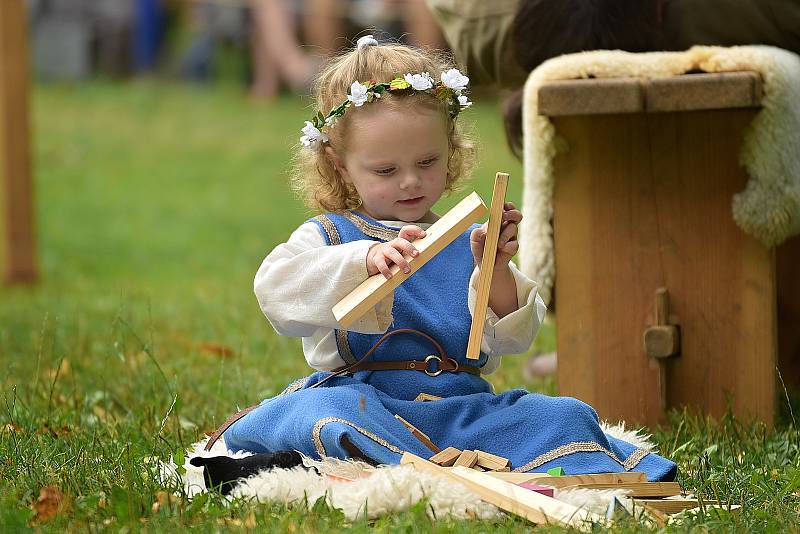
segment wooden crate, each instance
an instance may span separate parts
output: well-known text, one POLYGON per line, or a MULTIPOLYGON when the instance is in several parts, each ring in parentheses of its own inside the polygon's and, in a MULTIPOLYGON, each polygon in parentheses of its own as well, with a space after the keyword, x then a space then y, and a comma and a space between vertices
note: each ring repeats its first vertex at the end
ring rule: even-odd
POLYGON ((786 361, 795 361, 800 339, 800 284, 791 276, 799 240, 791 240, 779 251, 788 257, 780 273, 788 279, 777 283, 776 253, 739 229, 732 219, 731 197, 743 189, 748 177, 737 161, 744 131, 758 110, 761 92, 759 78, 753 73, 686 75, 643 83, 637 79, 568 81, 546 84, 539 93, 540 114, 551 116, 558 135, 566 140, 569 150, 555 158, 554 221, 559 394, 578 397, 596 407, 600 417, 647 424, 664 423, 659 363, 646 355, 642 337, 647 326, 655 324, 655 292, 665 286, 670 296, 669 323, 679 325, 681 355, 667 360, 663 373, 666 407, 690 406, 717 417, 724 413, 729 401, 735 414, 772 423, 776 404, 776 358, 778 347, 777 286, 787 293, 782 295, 781 341, 786 337, 786 361))

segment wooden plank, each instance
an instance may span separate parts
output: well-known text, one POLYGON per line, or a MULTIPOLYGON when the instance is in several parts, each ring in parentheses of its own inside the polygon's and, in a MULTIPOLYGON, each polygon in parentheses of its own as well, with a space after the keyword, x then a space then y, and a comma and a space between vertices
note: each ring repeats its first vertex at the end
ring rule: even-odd
POLYGON ((747 174, 737 163, 742 135, 756 113, 752 109, 679 113, 561 117, 554 120, 557 132, 571 148, 555 158, 554 221, 557 317, 558 393, 575 397, 592 405, 603 419, 620 420, 652 426, 666 422, 661 414, 657 364, 652 368, 641 346, 642 331, 654 322, 653 297, 656 288, 666 287, 670 294, 670 322, 681 328, 681 355, 666 362, 666 394, 668 407, 692 406, 718 418, 725 413, 730 393, 735 415, 773 422, 775 402, 776 321, 774 253, 735 226, 731 212, 731 197, 745 188, 747 174))
MULTIPOLYGON (((697 508, 701 507, 700 500, 692 498, 675 498, 653 499, 638 499, 633 499, 634 505, 644 507, 648 509, 653 509, 659 512, 670 515, 697 508)), ((717 508, 732 511, 740 510, 740 505, 733 505, 718 503, 712 503, 708 501, 704 501, 702 506, 708 509, 713 508, 717 508)))
POLYGON ((438 446, 433 443, 427 435, 412 424, 399 415, 395 414, 395 418, 399 420, 402 424, 406 426, 413 435, 428 448, 432 451, 437 454, 443 451, 438 446))
POLYGON ((538 93, 538 113, 542 115, 551 116, 577 115, 640 112, 644 110, 644 90, 638 78, 616 78, 602 79, 561 80, 549 82, 541 86, 538 93))
POLYGON ((486 474, 498 479, 517 484, 525 482, 539 483, 544 478, 548 477, 549 475, 537 473, 502 472, 498 471, 493 471, 486 474))
POLYGON ((550 81, 541 86, 538 93, 538 114, 551 117, 652 112, 696 111, 714 109, 751 108, 761 106, 762 88, 760 74, 749 71, 742 72, 702 73, 656 78, 600 78, 550 81))
POLYGON ((472 450, 464 450, 459 456, 454 463, 452 467, 461 467, 470 468, 476 465, 478 457, 476 452, 472 450))
POLYGON ((535 512, 544 515, 546 523, 560 524, 577 528, 582 530, 590 528, 591 523, 604 523, 605 519, 600 516, 567 503, 521 487, 463 467, 455 467, 451 472, 454 476, 458 477, 460 481, 475 484, 467 486, 472 490, 478 492, 482 499, 510 512, 526 517, 526 512, 535 512))
POLYGON ((778 247, 776 251, 777 303, 779 366, 781 379, 787 388, 800 390, 800 276, 797 276, 797 267, 800 263, 800 236, 794 236, 778 247))
POLYGON ((38 278, 35 237, 33 186, 31 182, 31 158, 30 154, 28 42, 24 0, 1 0, 0 5, 0 173, 3 183, 5 240, 5 260, 4 279, 6 283, 34 283, 38 278))
POLYGON ((543 485, 561 488, 583 484, 607 484, 612 485, 638 483, 642 483, 647 481, 646 474, 642 472, 622 472, 618 473, 585 474, 583 475, 567 475, 555 477, 539 477, 538 475, 532 479, 543 485))
POLYGON ((498 479, 486 473, 482 473, 463 467, 445 469, 410 453, 404 453, 400 463, 413 465, 419 469, 446 476, 462 484, 475 493, 483 500, 495 505, 508 512, 518 515, 538 524, 552 524, 570 526, 583 530, 590 530, 592 522, 599 523, 605 521, 602 517, 569 504, 498 479))
POLYGON ((688 498, 666 498, 660 499, 654 498, 638 499, 638 498, 634 500, 635 505, 650 507, 667 514, 675 514, 687 509, 691 509, 700 506, 698 499, 688 498))
POLYGON ((407 274, 400 271, 397 265, 391 267, 392 277, 387 279, 380 273, 370 277, 347 295, 333 307, 333 313, 342 328, 346 328, 355 322, 427 262, 465 231, 475 222, 486 213, 487 209, 480 197, 473 192, 440 218, 426 230, 426 236, 414 242, 415 246, 419 253, 416 257, 408 259, 410 270, 407 274))
POLYGON ((505 173, 498 172, 495 178, 489 218, 480 270, 477 283, 477 292, 466 355, 467 359, 479 359, 491 285, 501 227, 509 175, 505 173))
POLYGON ((726 73, 702 73, 651 79, 646 91, 646 111, 653 112, 694 111, 698 110, 759 107, 762 97, 761 76, 754 72, 728 72, 726 73))
POLYGON ((462 451, 454 447, 448 447, 441 451, 430 458, 430 461, 438 465, 445 467, 452 466, 461 455, 462 451))
MULTIPOLYGON (((634 482, 617 484, 611 483, 584 483, 560 487, 561 492, 574 489, 612 489, 627 490, 627 496, 635 498, 642 497, 669 497, 679 495, 684 492, 677 482, 634 482)), ((549 485, 551 481, 541 482, 544 485, 549 485)))
POLYGON ((496 471, 509 468, 511 464, 509 459, 488 453, 480 450, 475 450, 478 456, 477 465, 484 467, 490 470, 496 471))

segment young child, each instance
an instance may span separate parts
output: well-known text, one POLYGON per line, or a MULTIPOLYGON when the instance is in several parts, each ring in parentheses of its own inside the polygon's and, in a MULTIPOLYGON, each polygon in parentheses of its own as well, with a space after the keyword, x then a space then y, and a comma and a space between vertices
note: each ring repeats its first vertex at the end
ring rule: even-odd
POLYGON ((394 416, 398 415, 416 426, 441 448, 478 449, 509 458, 515 471, 543 471, 559 465, 569 474, 645 470, 650 480, 672 480, 677 469, 674 463, 603 432, 593 408, 573 398, 553 398, 516 389, 496 395, 482 375, 496 371, 503 354, 524 352, 530 345, 546 312, 535 285, 509 261, 517 250, 516 229, 523 215, 509 202, 505 207, 480 358, 468 361, 465 356, 476 292, 477 272, 483 252, 485 227, 474 226, 432 259, 347 331, 339 327, 330 309, 370 275, 382 273, 389 278, 392 264, 408 272, 408 259, 418 254, 413 244, 438 217, 431 209, 444 193, 452 191, 469 172, 473 148, 464 138, 458 115, 471 104, 464 93, 469 80, 434 54, 397 44, 380 44, 369 36, 359 40, 358 47, 336 59, 320 74, 315 92, 319 112, 305 125, 295 186, 309 205, 326 213, 306 222, 266 257, 255 278, 255 292, 264 314, 279 334, 301 337, 306 360, 318 372, 296 381, 275 397, 264 401, 232 425, 223 436, 229 449, 265 453, 295 450, 313 457, 359 458, 373 463, 397 463, 405 450, 428 458, 432 453, 394 416), (416 400, 421 393, 443 398, 429 402, 416 400))

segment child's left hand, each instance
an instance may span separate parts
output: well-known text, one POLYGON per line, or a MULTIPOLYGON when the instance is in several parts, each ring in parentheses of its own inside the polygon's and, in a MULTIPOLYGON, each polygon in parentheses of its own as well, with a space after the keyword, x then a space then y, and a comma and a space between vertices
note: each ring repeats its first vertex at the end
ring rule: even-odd
MULTIPOLYGON (((512 202, 506 202, 504 206, 503 220, 501 224, 500 235, 498 241, 498 248, 495 263, 496 266, 507 266, 512 257, 517 253, 519 246, 517 239, 517 228, 522 219, 522 213, 516 209, 512 202)), ((482 260, 488 224, 487 223, 473 230, 470 236, 470 242, 472 253, 475 259, 476 264, 480 264, 482 260)))

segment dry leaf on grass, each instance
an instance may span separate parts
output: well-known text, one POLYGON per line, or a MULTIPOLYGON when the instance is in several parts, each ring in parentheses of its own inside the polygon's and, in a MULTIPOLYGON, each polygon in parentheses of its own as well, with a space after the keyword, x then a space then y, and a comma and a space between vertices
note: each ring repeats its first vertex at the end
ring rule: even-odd
POLYGON ((33 503, 32 507, 35 512, 34 522, 39 523, 47 521, 56 515, 64 511, 68 504, 63 493, 58 487, 52 486, 46 486, 41 489, 37 501, 33 503))

